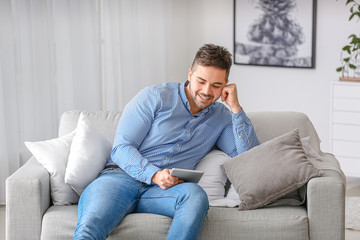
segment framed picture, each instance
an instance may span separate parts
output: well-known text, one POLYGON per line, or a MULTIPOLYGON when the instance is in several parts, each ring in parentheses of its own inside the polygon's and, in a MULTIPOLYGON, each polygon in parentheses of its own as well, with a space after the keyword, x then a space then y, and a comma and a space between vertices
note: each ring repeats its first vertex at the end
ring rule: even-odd
POLYGON ((316 0, 234 0, 234 64, 270 66, 284 67, 305 68, 314 68, 315 60, 315 22, 316 0))

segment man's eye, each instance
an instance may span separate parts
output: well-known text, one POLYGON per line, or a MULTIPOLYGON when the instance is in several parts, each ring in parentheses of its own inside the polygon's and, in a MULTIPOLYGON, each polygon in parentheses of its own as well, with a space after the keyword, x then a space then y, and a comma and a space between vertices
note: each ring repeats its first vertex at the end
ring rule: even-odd
POLYGON ((217 89, 220 88, 219 86, 215 85, 212 86, 217 89))

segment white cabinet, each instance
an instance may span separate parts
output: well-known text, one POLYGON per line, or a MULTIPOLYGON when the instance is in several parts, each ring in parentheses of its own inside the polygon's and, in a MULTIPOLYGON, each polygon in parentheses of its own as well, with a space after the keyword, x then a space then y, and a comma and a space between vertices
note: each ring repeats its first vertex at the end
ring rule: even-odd
POLYGON ((342 169, 346 176, 353 176, 360 177, 360 83, 337 82, 333 82, 331 88, 332 101, 331 108, 331 151, 336 156, 340 163, 342 169))

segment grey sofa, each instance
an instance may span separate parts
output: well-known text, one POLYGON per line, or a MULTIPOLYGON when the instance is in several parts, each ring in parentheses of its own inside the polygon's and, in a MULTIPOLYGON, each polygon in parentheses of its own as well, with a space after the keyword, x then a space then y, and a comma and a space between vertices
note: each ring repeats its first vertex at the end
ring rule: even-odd
MULTIPOLYGON (((322 157, 323 165, 317 166, 323 169, 326 174, 322 177, 312 179, 307 183, 306 204, 299 206, 278 206, 245 211, 240 211, 236 208, 211 207, 205 220, 200 239, 224 239, 282 239, 303 240, 307 239, 342 240, 345 234, 344 219, 345 179, 337 161, 333 155, 321 152, 319 138, 309 118, 304 113, 288 112, 257 112, 248 114, 254 126, 260 142, 264 142, 294 129, 298 127, 301 137, 310 136, 310 144, 322 157)), ((6 180, 6 239, 11 240, 52 239, 71 239, 77 222, 77 205, 63 206, 55 206, 51 204, 49 177, 48 173, 33 156, 29 161, 6 180)), ((137 213, 128 215, 112 233, 108 239, 164 239, 171 223, 172 219, 167 217, 153 214, 141 214, 137 213)), ((108 139, 113 140, 116 127, 121 114, 120 112, 86 112, 92 122, 108 139)), ((80 111, 69 111, 62 115, 59 128, 59 136, 71 132, 76 126, 80 111)))

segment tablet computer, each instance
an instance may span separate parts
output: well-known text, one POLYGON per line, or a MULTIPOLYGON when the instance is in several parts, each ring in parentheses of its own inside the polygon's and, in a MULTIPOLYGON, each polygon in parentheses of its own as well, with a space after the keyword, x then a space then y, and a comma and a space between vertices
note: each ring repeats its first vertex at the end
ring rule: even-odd
POLYGON ((177 168, 173 168, 172 170, 171 168, 170 175, 173 176, 177 177, 180 179, 186 182, 191 182, 198 183, 203 175, 204 173, 203 171, 195 170, 183 169, 177 168))

